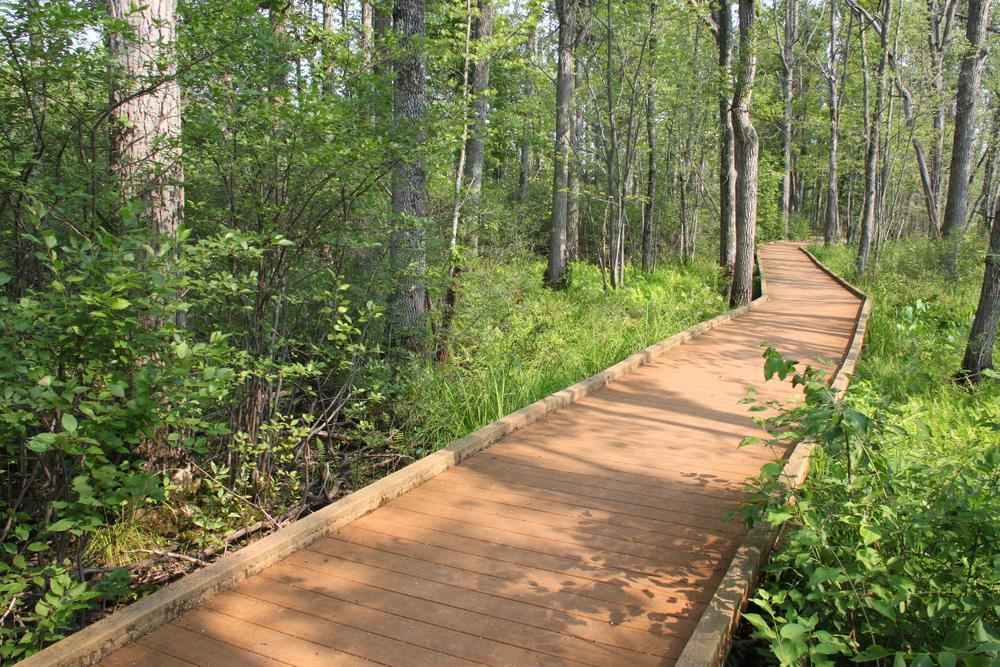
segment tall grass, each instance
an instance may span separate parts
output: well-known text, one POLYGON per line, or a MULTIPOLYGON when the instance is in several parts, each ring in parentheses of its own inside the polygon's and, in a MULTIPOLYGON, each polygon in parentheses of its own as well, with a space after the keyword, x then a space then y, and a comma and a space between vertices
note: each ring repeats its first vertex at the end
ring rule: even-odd
POLYGON ((725 281, 711 261, 702 259, 686 265, 666 264, 650 274, 628 271, 625 289, 604 291, 599 270, 591 265, 574 264, 568 289, 556 292, 542 287, 543 262, 533 259, 501 264, 479 261, 463 277, 463 290, 456 315, 453 353, 446 365, 425 364, 415 370, 405 403, 411 406, 407 427, 419 448, 437 448, 541 398, 596 373, 651 344, 726 310, 725 281))
MULTIPOLYGON (((981 288, 986 241, 974 235, 963 244, 955 270, 949 264, 955 248, 949 243, 918 239, 886 244, 872 273, 855 283, 873 299, 873 312, 869 320, 864 349, 855 373, 858 381, 871 383, 900 409, 909 435, 898 443, 898 457, 930 461, 941 457, 969 460, 1000 440, 996 427, 1000 422, 1000 383, 990 380, 971 390, 952 381, 958 371, 981 288)), ((814 247, 815 254, 831 269, 848 278, 854 278, 854 250, 843 246, 834 248, 814 247)), ((1000 350, 996 350, 993 357, 1000 360, 1000 350)))

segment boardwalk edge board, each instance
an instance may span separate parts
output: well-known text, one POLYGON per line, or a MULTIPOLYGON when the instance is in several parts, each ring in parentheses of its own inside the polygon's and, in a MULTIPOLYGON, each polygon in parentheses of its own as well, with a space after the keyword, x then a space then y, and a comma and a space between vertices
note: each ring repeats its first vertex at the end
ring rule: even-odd
MULTIPOLYGON (((674 667, 719 667, 724 662, 744 607, 758 580, 761 570, 774 545, 777 534, 776 530, 758 523, 749 533, 737 551, 706 610, 700 619, 674 667)), ((798 247, 817 267, 861 301, 846 353, 831 378, 830 386, 840 398, 846 391, 862 348, 869 315, 871 311, 871 300, 867 295, 826 267, 804 247, 798 247)), ((785 467, 787 482, 793 489, 803 482, 808 473, 811 444, 801 443, 793 451, 785 467)), ((762 295, 767 295, 761 275, 762 295)))
POLYGON ((94 665, 112 652, 165 624, 214 595, 224 591, 401 495, 494 444, 509 434, 559 409, 577 402, 674 348, 739 317, 768 301, 764 274, 760 273, 761 296, 748 304, 702 322, 650 346, 597 374, 537 401, 492 423, 294 523, 227 555, 57 642, 19 663, 20 667, 94 665))

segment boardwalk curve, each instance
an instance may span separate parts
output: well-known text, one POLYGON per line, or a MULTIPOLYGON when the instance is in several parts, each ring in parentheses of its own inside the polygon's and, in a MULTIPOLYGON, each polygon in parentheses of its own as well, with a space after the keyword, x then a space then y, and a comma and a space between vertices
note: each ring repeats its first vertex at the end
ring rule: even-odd
POLYGON ((500 665, 672 665, 682 655, 747 534, 741 525, 724 517, 740 503, 742 481, 773 456, 757 448, 737 449, 739 440, 757 431, 740 401, 749 385, 763 398, 786 398, 792 393, 787 384, 763 383, 761 342, 804 362, 839 361, 847 357, 864 300, 834 280, 794 244, 770 244, 759 251, 769 298, 674 341, 585 383, 480 437, 394 480, 399 492, 379 497, 368 488, 341 502, 337 522, 304 524, 296 543, 274 539, 239 559, 239 552, 210 574, 196 573, 125 618, 115 642, 96 632, 83 631, 26 661, 33 664, 70 664, 70 658, 113 665, 312 665, 374 663, 401 665, 495 664, 500 665), (257 574, 239 582, 241 565, 257 574), (100 652, 136 640, 105 658, 100 652))

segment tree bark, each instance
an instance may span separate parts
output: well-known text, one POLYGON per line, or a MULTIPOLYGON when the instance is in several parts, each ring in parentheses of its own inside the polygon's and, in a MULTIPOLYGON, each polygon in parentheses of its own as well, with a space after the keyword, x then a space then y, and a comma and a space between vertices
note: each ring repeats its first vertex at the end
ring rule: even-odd
POLYGON ((117 61, 116 79, 112 92, 113 125, 112 172, 117 181, 120 194, 124 200, 140 199, 144 205, 144 213, 153 236, 171 242, 175 240, 182 221, 184 201, 183 173, 182 167, 180 91, 176 75, 176 0, 149 0, 139 7, 131 0, 107 0, 111 18, 126 20, 132 31, 126 35, 113 35, 109 43, 117 61))
POLYGON ((558 22, 558 67, 556 87, 556 133, 555 140, 551 220, 548 263, 546 281, 550 286, 558 288, 564 286, 567 263, 566 243, 567 233, 568 168, 571 146, 573 80, 574 76, 574 60, 573 47, 575 28, 576 0, 555 0, 558 22))
POLYGON ((719 264, 726 272, 732 272, 736 256, 736 221, 735 217, 736 181, 734 146, 735 141, 732 114, 733 99, 730 93, 732 58, 732 21, 730 0, 719 0, 719 8, 715 11, 716 33, 720 81, 719 83, 720 145, 719 185, 720 189, 719 208, 720 214, 720 251, 719 264))
POLYGON ((491 0, 477 0, 477 16, 473 25, 472 38, 475 50, 475 62, 472 78, 472 119, 466 147, 465 175, 467 180, 469 208, 471 214, 466 221, 469 232, 470 246, 474 252, 478 250, 479 235, 481 227, 481 195, 485 154, 486 127, 489 110, 489 100, 488 95, 491 61, 490 57, 486 52, 493 29, 493 9, 491 0))
MULTIPOLYGON (((650 80, 646 100, 647 173, 646 194, 646 203, 643 213, 643 220, 641 246, 641 264, 643 270, 650 271, 654 268, 655 258, 653 243, 653 236, 654 214, 656 198, 657 175, 655 129, 655 103, 653 89, 655 78, 655 59, 657 44, 654 29, 650 37, 650 55, 648 63, 650 80)), ((653 25, 658 7, 658 3, 654 0, 650 3, 651 25, 653 25)))
POLYGON ((362 22, 362 49, 363 59, 366 65, 370 65, 372 63, 374 51, 374 11, 371 1, 363 0, 361 4, 362 22))
POLYGON ((840 241, 838 153, 840 130, 840 90, 837 66, 837 0, 829 0, 829 40, 827 56, 828 101, 829 113, 829 138, 827 196, 824 241, 826 246, 830 246, 840 241))
MULTIPOLYGON (((530 120, 526 116, 524 120, 525 125, 520 139, 519 176, 517 198, 519 202, 527 201, 528 184, 531 167, 530 120)), ((538 30, 537 25, 533 25, 530 29, 526 47, 528 57, 534 59, 537 54, 538 46, 538 30)), ((534 95, 534 86, 529 73, 524 88, 524 95, 526 99, 534 95)))
POLYGON ((975 130, 976 109, 987 52, 985 38, 988 26, 990 0, 969 0, 969 5, 966 29, 967 47, 962 58, 956 100, 956 112, 947 197, 942 229, 942 235, 947 236, 965 229, 968 219, 969 181, 975 130))
POLYGON ((1000 316, 1000 214, 994 218, 987 257, 981 293, 962 364, 961 377, 970 382, 979 382, 982 378, 984 369, 993 369, 992 349, 996 339, 998 323, 1000 316))
MULTIPOLYGON (((782 136, 784 163, 782 194, 780 205, 782 220, 783 238, 788 238, 789 230, 792 160, 793 85, 794 81, 794 45, 798 38, 797 32, 798 24, 798 0, 785 0, 784 23, 784 41, 782 46, 781 59, 783 68, 782 87, 782 94, 784 109, 782 128, 782 136)), ((831 17, 831 52, 833 47, 833 21, 831 17)), ((831 9, 835 1, 831 0, 831 9)))
MULTIPOLYGON (((568 180, 569 188, 567 206, 567 256, 569 261, 574 261, 579 258, 580 232, 580 204, 581 154, 583 111, 578 102, 573 104, 571 136, 571 157, 568 167, 568 180)), ((583 63, 581 58, 575 58, 574 94, 577 83, 583 79, 583 63)), ((578 33, 574 44, 579 44, 582 36, 578 33)))
POLYGON ((750 115, 751 98, 756 74, 756 58, 753 35, 756 12, 755 0, 739 0, 739 44, 732 112, 735 142, 736 186, 736 255, 730 299, 731 305, 735 307, 748 304, 753 299, 753 275, 755 259, 755 236, 756 230, 759 138, 750 115))
POLYGON ((862 52, 865 98, 865 111, 867 131, 867 139, 865 159, 865 188, 863 210, 859 233, 859 245, 856 266, 859 275, 865 272, 868 265, 875 232, 875 220, 877 205, 877 195, 878 165, 881 142, 881 119, 887 91, 887 73, 889 53, 889 33, 888 26, 891 25, 893 4, 894 0, 884 0, 883 28, 880 32, 881 48, 878 70, 878 84, 874 114, 870 111, 868 103, 869 78, 865 48, 862 40, 862 52))
POLYGON ((394 63, 395 77, 393 93, 394 120, 401 137, 405 137, 413 148, 398 162, 393 175, 392 199, 393 227, 390 242, 390 261, 393 272, 398 281, 391 305, 391 321, 407 346, 416 350, 420 344, 419 330, 424 322, 426 307, 426 291, 425 220, 428 209, 425 167, 423 157, 415 156, 424 140, 423 120, 426 108, 425 84, 426 72, 425 57, 419 44, 425 33, 425 0, 396 0, 393 11, 393 17, 399 51, 394 63))

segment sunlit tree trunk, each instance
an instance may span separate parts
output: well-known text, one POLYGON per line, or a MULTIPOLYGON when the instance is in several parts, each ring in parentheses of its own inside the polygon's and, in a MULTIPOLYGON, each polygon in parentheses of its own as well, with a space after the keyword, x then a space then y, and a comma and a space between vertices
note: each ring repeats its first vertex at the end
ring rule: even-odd
POLYGON ((568 166, 570 157, 571 143, 574 64, 573 44, 575 35, 576 0, 555 0, 558 22, 558 67, 556 87, 556 123, 550 237, 546 281, 550 286, 559 287, 564 284, 567 264, 566 242, 567 230, 568 166))
MULTIPOLYGON (((643 270, 649 271, 653 269, 655 260, 653 242, 654 213, 656 204, 657 170, 656 157, 655 114, 655 104, 653 87, 656 73, 655 69, 657 42, 654 29, 651 33, 649 46, 650 54, 648 62, 649 76, 648 89, 646 97, 647 176, 646 189, 646 203, 643 213, 643 220, 641 244, 641 263, 643 270)), ((655 29, 655 18, 658 7, 658 3, 654 0, 650 4, 650 26, 655 29)))
MULTIPOLYGON (((784 38, 781 55, 782 67, 782 94, 784 109, 782 132, 784 167, 780 209, 782 220, 783 237, 787 239, 789 232, 790 200, 791 190, 792 155, 793 94, 795 65, 794 58, 794 47, 798 37, 798 0, 785 0, 784 15, 784 38)), ((831 50, 833 41, 833 33, 831 28, 831 50)), ((831 8, 833 8, 835 0, 831 0, 831 8)))
POLYGON ((889 27, 892 19, 893 0, 884 0, 883 21, 883 29, 879 32, 881 48, 878 70, 877 91, 874 111, 869 111, 868 99, 869 79, 864 42, 862 43, 863 72, 865 83, 865 109, 867 132, 867 141, 865 159, 865 187, 863 211, 859 232, 859 245, 856 264, 857 273, 861 274, 866 271, 869 261, 875 233, 875 222, 878 203, 877 196, 878 165, 881 142, 881 125, 887 90, 887 74, 889 54, 889 27))
POLYGON ((750 115, 750 107, 756 72, 756 58, 754 40, 754 26, 756 15, 755 0, 739 0, 739 43, 732 111, 735 142, 736 186, 736 254, 730 300, 733 307, 747 304, 752 300, 756 226, 759 144, 759 137, 750 115))
POLYGON ((108 10, 113 18, 126 21, 130 28, 129 34, 114 34, 109 42, 116 59, 115 82, 112 92, 112 110, 114 118, 112 169, 122 196, 125 200, 139 199, 144 205, 144 213, 153 236, 170 241, 176 238, 182 220, 184 201, 183 175, 181 161, 181 118, 179 85, 176 76, 176 0, 148 0, 139 6, 131 0, 108 0, 108 10))
POLYGON ((395 77, 393 93, 394 120, 401 137, 405 137, 412 147, 394 169, 392 194, 393 229, 390 241, 391 266, 398 282, 391 304, 391 316, 394 327, 410 347, 419 346, 419 330, 423 324, 426 307, 426 291, 425 220, 428 208, 425 167, 423 159, 412 154, 419 151, 424 138, 423 120, 426 108, 425 83, 425 58, 420 43, 425 33, 425 0, 396 0, 393 12, 393 18, 399 51, 394 63, 395 77))
MULTIPOLYGON (((571 138, 571 158, 568 168, 568 178, 569 188, 567 206, 567 255, 569 260, 574 261, 579 258, 580 232, 580 191, 581 185, 583 110, 577 100, 573 107, 571 138)), ((583 80, 583 63, 581 58, 575 58, 574 92, 579 81, 583 80)), ((577 34, 576 43, 580 43, 581 35, 577 34)))
POLYGON ((718 50, 719 76, 719 113, 720 117, 719 154, 720 158, 719 171, 720 254, 719 263, 722 268, 729 272, 733 271, 736 255, 736 221, 735 217, 736 177, 734 158, 734 132, 731 111, 733 103, 731 92, 732 40, 732 20, 730 0, 719 0, 719 5, 714 14, 717 28, 715 34, 718 50))
POLYGON ((942 232, 946 236, 963 230, 968 220, 969 183, 975 132, 976 108, 987 51, 985 38, 988 26, 990 0, 969 0, 966 34, 966 49, 962 58, 956 98, 956 109, 948 189, 942 232))
POLYGON ((467 219, 469 234, 469 244, 474 252, 478 250, 479 235, 481 228, 481 195, 485 154, 487 116, 489 112, 489 100, 488 95, 491 61, 488 51, 493 29, 493 8, 490 0, 477 0, 477 15, 473 25, 473 43, 475 47, 475 54, 472 78, 472 116, 469 135, 466 146, 465 176, 468 186, 468 201, 470 214, 467 219))
POLYGON ((828 247, 840 241, 838 152, 840 132, 840 85, 837 64, 837 0, 829 0, 829 40, 827 54, 826 74, 828 86, 829 138, 827 195, 824 240, 828 247))
POLYGON ((961 377, 976 383, 982 379, 984 369, 993 369, 992 349, 996 339, 998 323, 1000 316, 1000 215, 994 218, 987 257, 981 293, 963 361, 961 377))

